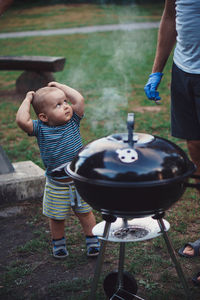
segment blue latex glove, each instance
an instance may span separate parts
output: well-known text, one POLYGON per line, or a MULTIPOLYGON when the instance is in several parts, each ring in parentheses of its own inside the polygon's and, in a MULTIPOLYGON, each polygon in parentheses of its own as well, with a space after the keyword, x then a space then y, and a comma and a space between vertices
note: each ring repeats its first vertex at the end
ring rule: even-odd
POLYGON ((158 101, 156 100, 160 100, 161 98, 159 95, 159 91, 158 93, 157 89, 161 81, 163 74, 164 73, 157 72, 149 75, 149 79, 147 83, 144 88, 144 90, 148 99, 158 101))

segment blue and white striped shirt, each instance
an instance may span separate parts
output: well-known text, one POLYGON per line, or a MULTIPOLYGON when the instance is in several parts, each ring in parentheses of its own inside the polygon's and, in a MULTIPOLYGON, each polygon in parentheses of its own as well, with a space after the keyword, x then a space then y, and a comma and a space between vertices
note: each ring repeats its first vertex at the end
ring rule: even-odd
POLYGON ((81 118, 74 113, 70 121, 63 125, 57 126, 49 126, 39 120, 33 120, 33 131, 32 136, 36 136, 42 160, 46 169, 46 176, 55 179, 55 178, 59 179, 69 177, 63 171, 59 172, 51 172, 55 169, 73 160, 73 159, 82 146, 82 143, 80 133, 80 122, 81 118))

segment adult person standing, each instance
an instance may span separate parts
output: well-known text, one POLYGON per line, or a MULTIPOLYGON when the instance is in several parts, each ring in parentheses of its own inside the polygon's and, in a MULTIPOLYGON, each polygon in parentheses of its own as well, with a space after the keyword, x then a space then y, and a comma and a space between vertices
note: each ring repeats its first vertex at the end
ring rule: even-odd
MULTIPOLYGON (((157 101, 161 99, 157 90, 160 82, 163 76, 163 70, 170 54, 176 44, 174 52, 173 60, 171 84, 171 132, 172 136, 186 140, 191 159, 197 167, 196 174, 200 175, 200 29, 200 1, 194 0, 166 0, 158 34, 157 48, 151 74, 147 83, 144 89, 147 97, 151 100, 157 101)), ((200 239, 193 243, 189 243, 185 245, 179 250, 179 254, 186 257, 200 256, 200 239)), ((200 272, 192 278, 195 283, 200 285, 200 272)))

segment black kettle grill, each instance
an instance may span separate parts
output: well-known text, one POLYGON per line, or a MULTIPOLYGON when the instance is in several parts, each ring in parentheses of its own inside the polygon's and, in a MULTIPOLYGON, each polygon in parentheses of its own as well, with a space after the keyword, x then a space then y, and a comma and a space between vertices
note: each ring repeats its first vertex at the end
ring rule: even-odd
MULTIPOLYGON (((72 162, 68 164, 65 170, 74 181, 76 187, 82 198, 96 210, 101 212, 104 220, 106 221, 99 255, 93 282, 90 300, 95 300, 95 295, 104 255, 106 242, 109 241, 109 232, 111 224, 119 218, 123 218, 123 228, 128 229, 128 219, 135 218, 153 217, 158 223, 161 232, 165 240, 167 247, 185 291, 187 298, 191 299, 188 287, 181 267, 178 261, 168 236, 164 220, 163 221, 164 212, 172 206, 183 194, 187 186, 191 186, 196 187, 196 185, 187 183, 189 177, 193 177, 196 167, 188 158, 184 151, 174 143, 160 137, 142 133, 134 133, 134 114, 129 112, 127 120, 128 133, 118 133, 110 135, 94 141, 82 148, 72 162)), ((128 274, 124 272, 123 267, 125 248, 125 240, 120 242, 120 249, 119 268, 117 274, 110 273, 104 282, 104 288, 106 293, 109 297, 114 293, 110 299, 133 299, 128 293, 139 299, 143 299, 135 295, 138 289, 134 278, 130 278, 128 274), (108 286, 115 286, 118 282, 117 292, 108 288, 108 286), (122 298, 122 291, 126 294, 125 298, 122 298), (125 285, 127 290, 124 292, 125 285)))
POLYGON ((195 172, 195 166, 188 158, 183 150, 175 144, 165 139, 147 134, 139 133, 133 133, 133 114, 129 114, 127 123, 128 125, 128 133, 123 133, 115 134, 93 141, 82 149, 71 163, 67 167, 67 172, 74 180, 77 190, 86 202, 87 202, 96 210, 121 217, 140 217, 154 214, 165 211, 175 202, 179 199, 184 192, 187 185, 187 179, 195 172))

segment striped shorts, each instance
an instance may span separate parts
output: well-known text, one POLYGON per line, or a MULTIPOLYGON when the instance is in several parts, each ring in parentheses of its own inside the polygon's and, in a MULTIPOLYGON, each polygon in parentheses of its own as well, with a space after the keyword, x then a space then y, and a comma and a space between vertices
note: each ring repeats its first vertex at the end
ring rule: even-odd
POLYGON ((65 183, 56 181, 51 179, 47 178, 44 192, 43 203, 43 214, 48 217, 52 219, 63 220, 70 216, 71 208, 77 213, 86 213, 91 211, 93 209, 82 199, 81 199, 74 185, 73 181, 65 183))

